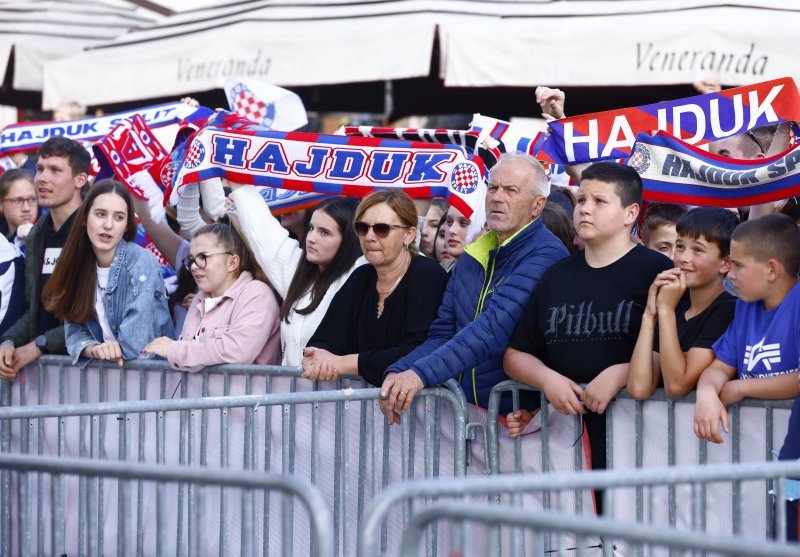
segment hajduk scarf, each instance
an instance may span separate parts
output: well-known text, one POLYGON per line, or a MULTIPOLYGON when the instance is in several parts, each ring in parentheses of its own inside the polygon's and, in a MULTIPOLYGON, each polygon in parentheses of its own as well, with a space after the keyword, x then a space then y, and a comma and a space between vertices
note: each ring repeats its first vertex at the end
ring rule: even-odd
POLYGON ((97 177, 98 180, 114 176, 128 187, 132 194, 141 199, 157 202, 163 206, 164 190, 151 180, 143 182, 137 175, 146 171, 166 158, 168 154, 139 114, 121 122, 106 136, 95 143, 93 147, 94 155, 100 166, 100 172, 97 177))
MULTIPOLYGON (((545 169, 552 185, 571 185, 571 179, 566 173, 563 165, 555 164, 550 156, 542 150, 547 134, 529 129, 529 127, 511 123, 480 114, 474 114, 470 127, 470 132, 479 133, 481 138, 490 137, 498 142, 498 151, 503 152, 519 152, 529 154, 541 162, 545 169)), ((484 139, 481 144, 485 145, 488 142, 484 139)))
MULTIPOLYGON (((157 140, 140 115, 136 114, 122 121, 106 136, 94 144, 93 151, 100 168, 97 180, 114 177, 124 184, 131 193, 141 199, 147 200, 151 216, 157 223, 165 220, 163 203, 165 194, 148 172, 150 168, 168 155, 166 150, 157 140)), ((137 222, 137 230, 134 242, 153 253, 162 267, 162 276, 166 279, 175 274, 174 270, 149 237, 141 224, 137 222)))
POLYGON ((214 177, 225 178, 236 183, 265 186, 290 190, 363 197, 376 190, 397 188, 416 198, 443 197, 469 218, 477 206, 484 204, 480 185, 484 172, 482 161, 478 157, 468 158, 460 147, 452 145, 384 139, 312 134, 299 132, 268 132, 249 129, 222 129, 208 126, 195 135, 176 180, 176 187, 214 177))
POLYGON ((795 145, 782 153, 766 159, 738 160, 711 154, 661 131, 653 136, 644 133, 639 135, 628 163, 643 179, 644 199, 649 201, 724 207, 736 207, 762 204, 788 198, 800 194, 800 145, 795 145))
POLYGON ((528 154, 538 158, 540 151, 545 139, 545 134, 518 124, 514 124, 476 113, 473 117, 469 131, 477 133, 482 139, 488 136, 500 143, 502 152, 519 152, 528 154))
POLYGON ((499 142, 493 140, 490 142, 483 139, 478 131, 468 130, 458 130, 439 128, 400 128, 361 126, 342 126, 335 134, 392 139, 399 139, 407 141, 446 144, 460 146, 465 153, 479 156, 482 160, 486 169, 490 170, 496 163, 503 151, 499 146, 499 142))
MULTIPOLYGON (((168 158, 164 160, 151 171, 165 190, 165 195, 173 205, 178 205, 180 198, 178 189, 174 187, 176 179, 192 137, 197 131, 206 126, 236 130, 267 131, 262 127, 257 125, 250 120, 226 111, 214 112, 208 109, 202 109, 207 112, 197 112, 182 122, 181 127, 177 135, 174 147, 168 158)), ((332 196, 327 194, 289 190, 278 188, 264 188, 259 192, 273 215, 279 215, 311 207, 332 196)))
POLYGON ((52 137, 62 136, 79 141, 94 141, 107 135, 121 122, 138 114, 152 129, 178 123, 197 110, 197 109, 181 102, 145 107, 105 116, 64 122, 29 122, 10 125, 4 128, 0 136, 0 156, 20 151, 37 150, 46 140, 52 137))
POLYGON ((559 164, 573 164, 629 157, 638 133, 667 130, 674 136, 693 145, 702 144, 732 136, 761 126, 800 119, 800 95, 792 78, 782 78, 774 80, 712 93, 637 107, 595 113, 561 119, 549 123, 550 132, 542 147, 543 151, 559 164))

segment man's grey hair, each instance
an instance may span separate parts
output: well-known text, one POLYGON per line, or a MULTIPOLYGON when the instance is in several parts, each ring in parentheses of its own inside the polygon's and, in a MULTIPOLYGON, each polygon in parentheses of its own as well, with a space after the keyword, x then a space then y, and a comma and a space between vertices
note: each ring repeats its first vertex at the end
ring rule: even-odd
POLYGON ((533 195, 547 197, 550 193, 550 181, 544 167, 533 157, 527 154, 519 152, 505 152, 499 157, 497 162, 492 169, 492 171, 503 164, 508 164, 512 163, 524 165, 529 169, 531 180, 533 195))

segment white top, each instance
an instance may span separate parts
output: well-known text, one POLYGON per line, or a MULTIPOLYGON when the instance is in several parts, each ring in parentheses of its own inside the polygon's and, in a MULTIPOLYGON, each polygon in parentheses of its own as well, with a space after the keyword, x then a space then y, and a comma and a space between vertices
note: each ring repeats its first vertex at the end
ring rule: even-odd
MULTIPOLYGON (((297 240, 290 238, 288 232, 271 213, 265 201, 258 192, 258 188, 244 185, 230 195, 235 204, 235 214, 239 221, 242 234, 272 285, 281 297, 285 298, 290 284, 303 253, 297 240)), ((362 256, 356 260, 352 268, 331 285, 315 311, 303 316, 292 311, 289 316, 289 323, 281 322, 282 365, 291 366, 299 366, 302 359, 302 351, 322 320, 335 294, 342 286, 354 269, 367 262, 362 256)), ((293 309, 307 307, 312 299, 309 290, 295 302, 293 309)))
POLYGON ((108 283, 111 267, 102 268, 97 266, 97 281, 94 306, 98 321, 102 330, 104 343, 116 340, 106 316, 102 298, 108 283))

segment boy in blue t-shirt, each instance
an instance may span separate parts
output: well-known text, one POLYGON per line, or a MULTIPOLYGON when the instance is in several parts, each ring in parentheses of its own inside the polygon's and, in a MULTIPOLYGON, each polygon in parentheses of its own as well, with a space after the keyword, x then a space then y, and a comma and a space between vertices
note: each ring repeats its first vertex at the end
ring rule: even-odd
POLYGON ((800 269, 800 233, 791 217, 775 214, 741 224, 732 234, 729 276, 740 296, 736 306, 734 320, 724 334, 712 347, 716 357, 698 380, 694 427, 695 433, 699 438, 718 443, 723 442, 718 428, 721 421, 724 431, 730 431, 726 406, 746 398, 775 399, 791 399, 798 395, 798 372, 800 368, 800 287, 797 283, 800 269))
MULTIPOLYGON (((741 224, 732 234, 730 277, 740 296, 736 306, 734 321, 723 336, 712 346, 717 358, 703 373, 698 383, 694 430, 701 439, 720 443, 719 421, 727 433, 729 424, 725 407, 746 397, 766 399, 795 399, 790 418, 789 428, 778 459, 785 460, 800 459, 800 398, 798 394, 798 371, 800 367, 800 288, 797 277, 800 270, 800 233, 792 219, 784 215, 769 215, 741 224)), ((796 540, 798 536, 798 501, 786 501, 787 539, 796 540)))

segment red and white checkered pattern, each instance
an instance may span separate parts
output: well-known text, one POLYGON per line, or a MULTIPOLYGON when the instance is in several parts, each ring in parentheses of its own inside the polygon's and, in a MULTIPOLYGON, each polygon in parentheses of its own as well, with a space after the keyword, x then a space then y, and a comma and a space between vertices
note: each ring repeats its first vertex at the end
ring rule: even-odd
POLYGON ((462 163, 457 166, 452 176, 452 187, 461 193, 471 193, 477 186, 479 178, 478 174, 475 168, 468 164, 462 163))
POLYGON ((234 112, 239 116, 260 124, 263 122, 267 114, 267 105, 262 101, 253 95, 253 94, 248 88, 241 88, 236 93, 234 101, 234 112))
POLYGON ((194 168, 198 166, 202 161, 204 154, 204 149, 202 145, 199 141, 195 140, 187 154, 184 163, 185 168, 194 168))

